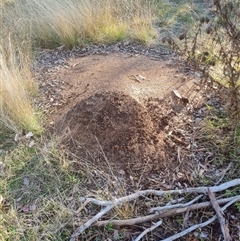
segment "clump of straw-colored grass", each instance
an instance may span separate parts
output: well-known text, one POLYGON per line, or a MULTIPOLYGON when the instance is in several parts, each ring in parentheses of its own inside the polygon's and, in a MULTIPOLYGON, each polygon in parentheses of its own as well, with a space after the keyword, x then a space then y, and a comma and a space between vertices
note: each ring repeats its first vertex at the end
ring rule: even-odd
POLYGON ((5 43, 0 46, 0 78, 1 82, 0 87, 0 122, 5 126, 13 131, 18 132, 22 129, 30 130, 37 133, 41 132, 41 128, 38 121, 35 113, 30 103, 30 99, 33 94, 36 93, 36 83, 33 81, 29 66, 29 60, 26 56, 26 51, 24 54, 22 49, 27 50, 23 47, 24 43, 19 46, 15 45, 9 35, 9 39, 5 43))
POLYGON ((133 1, 123 0, 58 0, 54 1, 50 0, 2 0, 0 4, 0 17, 2 30, 0 34, 1 39, 0 44, 0 74, 1 78, 0 101, 1 108, 0 113, 0 122, 12 130, 16 131, 20 128, 25 128, 31 130, 39 131, 40 127, 30 103, 30 94, 34 88, 34 84, 30 70, 32 50, 36 50, 40 47, 50 48, 62 45, 69 47, 78 46, 82 46, 88 44, 106 44, 127 39, 137 40, 145 43, 150 41, 157 35, 152 23, 153 18, 151 8, 150 0, 137 0, 133 1))

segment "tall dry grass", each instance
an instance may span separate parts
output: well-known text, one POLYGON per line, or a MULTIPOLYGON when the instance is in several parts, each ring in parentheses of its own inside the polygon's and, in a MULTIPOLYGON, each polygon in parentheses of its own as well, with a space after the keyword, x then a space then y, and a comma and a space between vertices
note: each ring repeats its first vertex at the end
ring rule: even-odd
POLYGON ((152 1, 150 0, 97 0, 58 0, 54 1, 50 0, 27 0, 23 1, 16 1, 12 3, 5 4, 8 11, 4 14, 4 24, 14 28, 15 34, 28 36, 37 46, 52 47, 61 44, 71 47, 75 45, 81 45, 91 43, 107 43, 125 39, 126 37, 146 42, 156 36, 156 31, 153 27, 152 1))
POLYGON ((30 50, 25 48, 23 42, 19 45, 12 40, 10 34, 8 40, 6 37, 4 44, 0 44, 0 82, 1 80, 0 89, 0 120, 1 124, 15 132, 19 132, 23 128, 27 130, 31 130, 37 133, 41 132, 41 127, 38 121, 36 114, 33 109, 31 105, 31 99, 37 90, 37 86, 32 77, 29 66, 30 64, 30 60, 25 53, 30 50))
POLYGON ((62 45, 69 47, 80 46, 93 43, 100 44, 107 44, 117 41, 121 41, 127 38, 144 42, 149 42, 157 35, 156 31, 153 27, 152 0, 64 0, 0 0, 0 23, 1 27, 0 36, 0 75, 1 79, 0 100, 0 122, 12 130, 16 131, 20 128, 24 128, 37 131, 41 129, 31 105, 30 98, 30 94, 35 87, 30 71, 32 51, 36 50, 40 47, 50 48, 62 45))

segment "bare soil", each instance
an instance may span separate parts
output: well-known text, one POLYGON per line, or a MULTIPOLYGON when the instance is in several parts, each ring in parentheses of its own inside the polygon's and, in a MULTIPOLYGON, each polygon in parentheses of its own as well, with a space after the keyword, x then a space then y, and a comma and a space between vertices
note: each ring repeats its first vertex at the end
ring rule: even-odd
POLYGON ((140 54, 111 53, 107 54, 97 54, 71 58, 66 61, 67 68, 60 68, 57 72, 45 74, 46 78, 43 85, 42 91, 47 90, 48 101, 46 105, 48 116, 47 122, 60 138, 63 146, 68 148, 74 155, 83 160, 89 160, 107 173, 112 172, 117 176, 122 175, 134 185, 139 182, 142 187, 148 188, 156 182, 156 178, 166 179, 170 172, 176 170, 176 178, 172 177, 174 181, 179 181, 179 178, 189 182, 193 163, 189 162, 181 164, 180 148, 183 156, 185 151, 191 148, 192 143, 185 127, 192 133, 195 122, 192 116, 193 111, 201 105, 203 98, 198 85, 199 80, 195 73, 176 60, 172 54, 164 58, 156 58, 140 54), (181 165, 183 173, 177 178, 180 171, 177 167, 181 165), (46 84, 46 80, 51 82, 46 84))
MULTIPOLYGON (((85 185, 88 190, 99 192, 99 189, 118 195, 122 195, 121 185, 125 187, 124 194, 139 189, 168 189, 183 188, 191 186, 205 185, 204 180, 206 178, 214 183, 222 177, 225 167, 220 168, 210 164, 215 154, 210 152, 204 143, 200 143, 199 133, 202 121, 206 115, 206 104, 218 107, 219 99, 213 92, 209 94, 200 83, 200 74, 195 72, 172 54, 158 49, 147 49, 140 46, 124 45, 117 45, 108 47, 104 46, 68 51, 62 49, 50 51, 45 50, 36 63, 35 68, 40 84, 40 98, 36 105, 46 113, 46 129, 53 135, 57 135, 63 148, 68 150, 71 156, 75 159, 73 167, 76 172, 81 171, 82 163, 87 163, 91 174, 95 173, 91 179, 85 185), (114 181, 110 183, 112 176, 114 181)), ((166 225, 159 228, 159 232, 153 232, 149 237, 149 241, 167 237, 182 229, 174 219, 170 218, 165 220, 166 225), (172 230, 169 234, 167 230, 172 230)), ((218 240, 221 235, 218 223, 206 229, 201 234, 208 233, 209 240, 218 240)), ((193 233, 180 240, 200 240, 200 233, 193 233)), ((128 229, 131 235, 140 227, 132 227, 128 229)), ((233 234, 237 233, 235 223, 230 227, 233 234)), ((194 214, 192 222, 196 222, 194 214)), ((126 234, 125 240, 129 240, 126 234)))

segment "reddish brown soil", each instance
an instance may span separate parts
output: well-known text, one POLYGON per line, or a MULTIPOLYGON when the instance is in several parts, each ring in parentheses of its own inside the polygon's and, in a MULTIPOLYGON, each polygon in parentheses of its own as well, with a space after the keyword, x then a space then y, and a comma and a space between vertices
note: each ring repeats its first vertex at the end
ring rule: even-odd
POLYGON ((132 97, 126 94, 118 92, 102 92, 79 102, 65 115, 58 125, 58 130, 63 130, 63 126, 71 131, 71 151, 76 152, 84 158, 92 158, 104 161, 101 157, 105 154, 108 161, 113 165, 113 169, 134 173, 138 175, 144 169, 148 174, 152 173, 165 165, 167 152, 165 151, 166 145, 163 140, 163 136, 162 132, 168 121, 164 119, 159 115, 158 121, 153 115, 152 117, 147 108, 138 102, 132 97))
POLYGON ((190 143, 174 125, 183 124, 182 116, 184 112, 186 122, 190 121, 192 126, 191 116, 187 121, 187 114, 193 106, 198 105, 202 98, 196 89, 196 77, 193 73, 183 74, 183 66, 177 65, 170 56, 168 60, 156 59, 141 55, 131 56, 125 54, 116 53, 107 55, 92 55, 68 60, 68 69, 61 69, 49 78, 64 84, 61 90, 60 104, 56 104, 50 108, 49 122, 54 126, 64 146, 68 148, 78 157, 83 160, 89 160, 107 172, 113 171, 116 175, 124 173, 126 180, 130 177, 137 181, 144 176, 148 178, 143 180, 144 186, 148 186, 148 179, 153 179, 166 174, 166 169, 168 174, 179 165, 178 148, 187 147, 190 143), (180 99, 172 91, 177 90, 184 98, 180 99))
MULTIPOLYGON (((82 168, 81 163, 87 163, 94 180, 84 184, 89 190, 100 189, 109 190, 107 185, 113 184, 113 189, 119 188, 123 182, 126 192, 143 188, 167 189, 182 188, 193 185, 195 186, 204 174, 208 173, 208 178, 215 181, 219 180, 215 167, 211 168, 208 163, 213 156, 204 146, 198 143, 197 125, 205 116, 206 107, 202 103, 206 97, 201 90, 202 86, 198 84, 199 80, 196 73, 185 67, 180 61, 176 61, 170 56, 165 60, 148 56, 118 53, 112 53, 104 55, 87 55, 70 59, 60 68, 52 66, 44 73, 41 85, 42 98, 41 106, 48 115, 47 126, 51 126, 52 133, 57 134, 63 147, 69 150, 74 158, 73 167, 77 173, 82 168)), ((165 223, 169 222, 172 232, 168 233, 166 224, 153 233, 154 238, 148 240, 156 240, 156 236, 164 239, 183 227, 177 227, 174 219, 166 219, 165 223)), ((220 234, 219 225, 204 229, 212 240, 219 240, 220 234)), ((191 233, 188 237, 184 237, 180 240, 199 240, 191 233)), ((210 94, 207 98, 210 104, 214 104, 214 98, 210 94)), ((231 227, 232 233, 236 229, 235 222, 231 227)), ((50 59, 57 54, 53 52, 50 59)), ((115 189, 114 193, 122 192, 115 189)), ((134 232, 134 226, 130 232, 134 232)))

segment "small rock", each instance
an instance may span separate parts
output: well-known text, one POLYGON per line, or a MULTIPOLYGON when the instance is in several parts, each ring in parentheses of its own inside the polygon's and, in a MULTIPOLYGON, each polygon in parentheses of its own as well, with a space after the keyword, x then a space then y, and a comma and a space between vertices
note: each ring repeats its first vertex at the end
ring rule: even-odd
POLYGON ((201 119, 203 118, 198 117, 196 119, 195 117, 195 122, 198 123, 203 120, 201 119))
POLYGON ((206 233, 201 232, 199 236, 201 239, 207 239, 208 238, 208 234, 206 233))
POLYGON ((200 89, 200 86, 197 86, 196 89, 196 91, 200 91, 201 87, 200 89))
POLYGON ((0 173, 4 171, 6 165, 2 162, 0 162, 0 173))
POLYGON ((22 199, 22 197, 20 197, 16 199, 16 202, 20 202, 22 199))
POLYGON ((33 140, 31 140, 28 146, 31 148, 32 147, 35 145, 35 141, 33 140))
POLYGON ((31 205, 29 209, 31 210, 29 211, 33 211, 36 210, 37 206, 34 204, 32 205, 31 205))
POLYGON ((29 138, 33 137, 33 133, 32 132, 28 132, 25 136, 26 139, 31 139, 29 138))
POLYGON ((125 171, 121 169, 119 172, 120 175, 125 175, 125 171))

